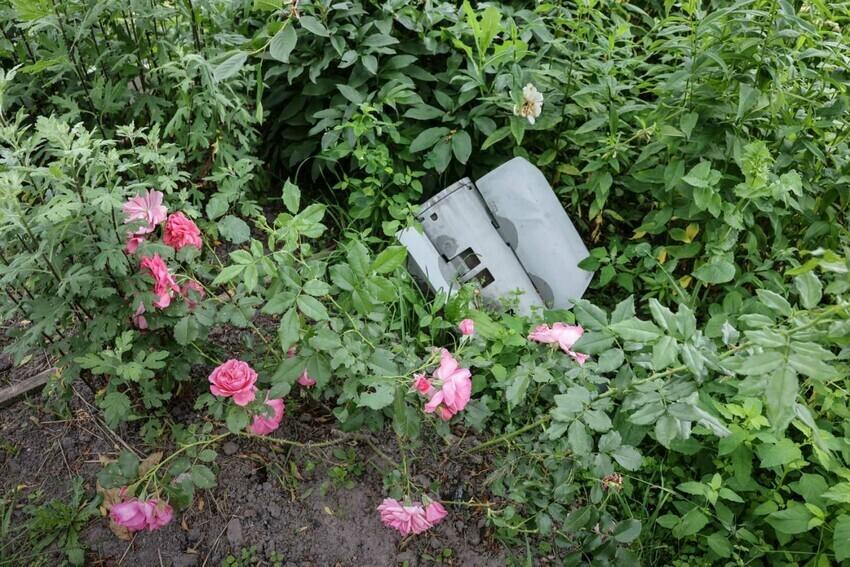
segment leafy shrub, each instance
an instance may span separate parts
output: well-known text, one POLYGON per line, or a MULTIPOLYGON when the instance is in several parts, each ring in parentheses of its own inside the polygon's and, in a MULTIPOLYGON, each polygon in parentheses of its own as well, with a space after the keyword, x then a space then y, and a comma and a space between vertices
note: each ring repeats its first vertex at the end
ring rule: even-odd
POLYGON ((124 251, 131 225, 126 224, 120 206, 140 188, 159 187, 173 193, 178 203, 181 196, 190 214, 198 213, 177 190, 184 176, 174 159, 175 147, 161 144, 155 131, 148 133, 131 128, 119 128, 122 138, 104 141, 81 125, 71 126, 56 118, 39 118, 32 129, 26 127, 26 117, 19 112, 14 123, 2 127, 5 162, 0 176, 2 237, 4 242, 2 283, 10 316, 27 319, 13 348, 19 357, 46 341, 48 350, 60 358, 66 385, 81 375, 81 369, 110 378, 102 383, 88 381, 94 392, 106 388, 100 401, 110 426, 142 416, 131 409, 131 394, 147 411, 154 411, 170 399, 179 382, 187 379, 190 365, 202 360, 197 352, 183 348, 213 324, 216 312, 204 301, 197 308, 188 301, 177 301, 166 311, 155 313, 150 283, 139 267, 139 257, 155 255, 183 262, 185 271, 176 277, 181 286, 204 276, 208 269, 193 261, 199 253, 185 248, 176 254, 172 247, 150 239, 142 244, 137 256, 124 251), (145 316, 152 332, 142 334, 128 329, 140 303, 150 311, 145 316), (187 329, 190 311, 193 320, 206 322, 187 329), (178 343, 171 341, 173 327, 178 343))
MULTIPOLYGON (((566 563, 669 564, 826 564, 848 558, 847 436, 847 154, 846 13, 840 5, 776 2, 555 3, 531 6, 443 2, 256 2, 112 3, 76 0, 62 3, 12 2, 0 24, 0 233, 4 318, 23 320, 13 351, 20 357, 45 341, 62 362, 64 384, 87 379, 111 427, 140 420, 147 441, 163 443, 168 407, 180 396, 209 413, 210 422, 169 427, 175 452, 139 459, 127 453, 100 474, 105 500, 143 505, 162 498, 180 508, 215 483, 215 445, 229 435, 251 435, 257 418, 273 430, 281 420, 264 402, 311 397, 330 405, 342 431, 392 426, 406 454, 438 434, 449 444, 460 427, 471 428, 485 440, 469 451, 494 451, 499 461, 485 484, 494 497, 486 512, 501 537, 559 557, 566 563), (403 269, 405 251, 390 241, 423 199, 463 175, 479 176, 512 155, 522 155, 542 169, 592 249, 581 266, 598 272, 587 298, 568 311, 546 311, 527 318, 484 310, 471 286, 449 297, 424 297, 403 269), (127 200, 150 190, 162 191, 170 212, 181 211, 199 227, 204 248, 175 251, 153 234, 131 255, 121 209, 127 200), (223 360, 208 334, 221 327, 243 329, 241 358, 256 374, 254 400, 241 405, 214 392, 200 394, 188 377, 223 360), (181 287, 194 280, 205 297, 145 311, 147 329, 136 329, 138 299, 150 307, 158 299, 137 259, 159 254, 181 287), (422 411, 441 386, 442 346, 471 378, 471 397, 457 414, 422 411), (576 357, 527 339, 539 323, 581 325, 576 357), (466 318, 475 325, 471 334, 456 328, 466 318)), ((382 518, 404 532, 398 509, 407 498, 416 520, 428 515, 430 487, 415 486, 407 458, 387 473, 382 518)))

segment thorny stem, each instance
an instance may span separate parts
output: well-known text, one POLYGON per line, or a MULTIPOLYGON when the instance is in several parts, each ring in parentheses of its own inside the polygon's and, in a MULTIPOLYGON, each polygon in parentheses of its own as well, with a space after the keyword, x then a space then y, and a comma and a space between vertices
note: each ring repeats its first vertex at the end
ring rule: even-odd
POLYGON ((380 458, 395 468, 399 468, 399 465, 395 461, 379 448, 375 444, 368 436, 355 433, 349 434, 349 436, 356 440, 362 441, 368 445, 380 458))
POLYGON ((526 432, 536 428, 546 423, 551 417, 548 413, 535 421, 517 430, 507 433, 476 446, 465 452, 465 454, 471 454, 502 443, 507 441, 526 432))
MULTIPOLYGON (((156 477, 156 473, 168 463, 189 449, 197 447, 205 447, 219 442, 231 436, 242 437, 267 442, 306 449, 314 449, 327 447, 340 444, 353 439, 366 441, 378 454, 392 463, 393 461, 377 448, 366 437, 355 434, 347 434, 342 432, 339 438, 316 442, 300 442, 287 439, 257 435, 243 431, 236 432, 229 431, 206 439, 184 445, 152 467, 140 478, 127 487, 132 494, 135 488, 143 483, 145 490, 156 477)), ((486 507, 490 505, 458 502, 458 505, 486 507)), ((220 426, 224 426, 224 424, 213 422, 220 426)))
POLYGON ((470 502, 464 501, 440 500, 442 504, 447 504, 457 506, 462 506, 474 508, 491 508, 497 505, 496 504, 484 502, 478 502, 474 501, 470 502))
POLYGON ((225 433, 220 435, 185 445, 181 447, 173 453, 152 467, 139 479, 134 483, 127 487, 131 489, 145 481, 145 488, 155 476, 155 473, 167 463, 190 448, 200 446, 205 446, 219 441, 227 437, 230 433, 225 433))
POLYGON ((192 342, 191 345, 205 358, 211 362, 217 365, 221 365, 222 361, 219 360, 204 352, 196 343, 192 342))
POLYGON ((291 440, 266 436, 261 436, 241 431, 236 433, 229 432, 224 436, 232 434, 238 436, 275 443, 279 444, 307 449, 321 448, 336 445, 350 440, 349 436, 342 436, 336 439, 332 439, 320 442, 308 442, 304 443, 291 440))
POLYGON ((309 449, 321 448, 342 443, 348 440, 347 436, 320 442, 310 442, 304 443, 285 439, 256 435, 242 431, 234 433, 229 431, 210 438, 184 445, 179 448, 173 453, 152 467, 139 479, 127 488, 133 489, 144 482, 145 489, 155 477, 156 473, 166 464, 187 450, 194 447, 204 447, 221 441, 232 435, 260 440, 285 445, 309 449))

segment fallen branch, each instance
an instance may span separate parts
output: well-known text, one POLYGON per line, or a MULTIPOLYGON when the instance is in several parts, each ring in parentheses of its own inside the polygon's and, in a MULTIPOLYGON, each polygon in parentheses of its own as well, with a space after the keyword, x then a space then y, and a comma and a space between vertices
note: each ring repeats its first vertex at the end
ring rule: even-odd
POLYGON ((31 377, 9 386, 0 390, 0 407, 4 407, 31 393, 44 387, 52 376, 58 373, 58 368, 51 367, 31 377))

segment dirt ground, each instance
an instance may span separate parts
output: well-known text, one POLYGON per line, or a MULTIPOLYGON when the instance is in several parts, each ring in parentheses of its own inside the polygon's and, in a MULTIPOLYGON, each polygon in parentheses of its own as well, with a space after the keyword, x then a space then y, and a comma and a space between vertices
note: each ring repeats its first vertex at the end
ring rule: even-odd
MULTIPOLYGON (((107 517, 91 520, 82 533, 87 565, 168 566, 182 567, 212 565, 278 565, 290 567, 429 565, 489 566, 506 564, 510 553, 490 536, 482 509, 447 505, 450 517, 427 533, 406 539, 382 525, 375 509, 384 497, 383 478, 387 458, 396 459, 395 437, 385 433, 370 436, 371 446, 362 439, 322 449, 289 448, 248 439, 226 442, 219 448, 217 488, 199 492, 191 508, 178 513, 169 525, 155 533, 139 532, 130 543, 116 538, 109 529, 107 517)), ((70 403, 71 416, 62 417, 50 412, 41 398, 32 397, 0 410, 0 499, 17 490, 16 502, 38 503, 67 496, 73 476, 82 476, 87 495, 93 496, 101 458, 115 458, 126 443, 140 451, 143 446, 132 430, 109 431, 99 419, 85 387, 79 385, 70 403)), ((478 455, 461 458, 457 450, 454 454, 431 454, 415 462, 416 483, 435 487, 442 499, 487 498, 480 490, 488 464, 478 455)), ((275 435, 301 441, 332 439, 331 420, 320 414, 322 408, 310 408, 297 416, 287 415, 275 435)), ((22 522, 26 518, 19 503, 12 519, 22 522)), ((41 564, 55 563, 62 555, 57 555, 41 564)), ((0 375, 18 371, 13 367, 0 371, 0 375)))

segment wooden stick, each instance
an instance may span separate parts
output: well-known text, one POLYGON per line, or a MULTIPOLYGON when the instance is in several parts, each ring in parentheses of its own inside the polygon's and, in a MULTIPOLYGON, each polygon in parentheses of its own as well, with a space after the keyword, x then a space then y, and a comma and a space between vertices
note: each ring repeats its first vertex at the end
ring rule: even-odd
POLYGON ((22 381, 2 389, 0 389, 0 407, 4 407, 16 401, 20 398, 27 395, 35 390, 39 390, 44 387, 50 378, 58 372, 58 368, 52 367, 22 381))

